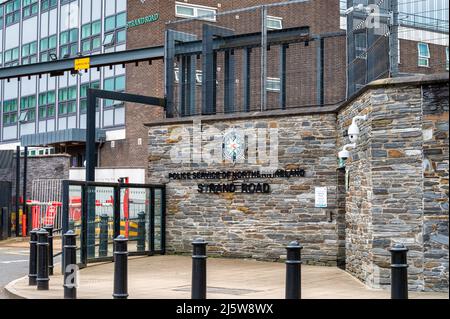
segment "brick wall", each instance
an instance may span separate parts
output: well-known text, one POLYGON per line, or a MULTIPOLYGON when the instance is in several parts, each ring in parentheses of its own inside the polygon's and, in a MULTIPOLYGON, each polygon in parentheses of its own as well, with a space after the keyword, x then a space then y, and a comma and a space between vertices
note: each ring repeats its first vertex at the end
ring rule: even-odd
MULTIPOLYGON (((102 166, 144 166, 146 162, 147 133, 142 124, 151 120, 164 117, 163 109, 155 106, 145 106, 126 103, 126 140, 115 141, 115 147, 111 148, 111 143, 107 142, 102 148, 102 166), (142 139, 142 145, 138 145, 138 139, 142 139)), ((128 21, 159 12, 160 19, 155 22, 127 29, 127 49, 131 49, 164 44, 164 32, 166 28, 166 22, 176 20, 175 13, 175 1, 147 1, 143 4, 139 1, 128 1, 128 21)), ((287 89, 288 104, 294 106, 317 104, 316 81, 310 79, 316 68, 316 52, 312 43, 310 48, 304 48, 303 45, 293 45, 288 54, 288 85, 287 89), (301 83, 302 93, 298 92, 298 83, 301 83)), ((312 33, 317 34, 339 30, 339 18, 338 1, 311 1, 301 4, 269 9, 269 15, 282 16, 284 26, 309 26, 312 33), (321 18, 326 11, 327 19, 321 18), (298 14, 305 11, 309 14, 298 14)), ((164 67, 162 61, 156 61, 151 65, 142 62, 138 67, 134 65, 127 65, 127 92, 159 97, 164 97, 164 67)), ((326 84, 339 78, 338 85, 328 86, 325 93, 326 103, 335 103, 341 101, 345 93, 345 57, 341 55, 331 55, 332 49, 336 44, 345 45, 344 39, 327 42, 327 48, 326 65, 333 65, 334 69, 326 74, 326 84), (340 72, 337 76, 334 71, 340 72)), ((219 13, 238 8, 249 7, 266 3, 273 3, 278 1, 247 0, 241 1, 236 0, 220 2, 208 0, 185 1, 185 2, 201 5, 216 7, 219 13)), ((259 31, 260 19, 258 15, 247 20, 245 14, 241 14, 240 20, 236 23, 235 15, 218 18, 218 24, 235 28, 237 33, 259 31)), ((258 107, 260 98, 259 79, 259 57, 256 49, 252 67, 252 80, 253 103, 258 107)), ((278 107, 278 93, 268 93, 269 109, 278 107)), ((236 85, 237 109, 241 106, 240 100, 241 96, 240 85, 236 85)), ((278 54, 269 52, 269 62, 278 63, 278 54)), ((237 79, 241 78, 241 63, 238 59, 236 74, 237 79)), ((218 90, 218 110, 223 109, 220 103, 222 91, 218 90)), ((200 110, 201 101, 199 88, 196 108, 200 110)), ((268 75, 278 77, 278 72, 275 71, 268 75)), ((201 69, 201 61, 199 59, 197 69, 201 69)), ((194 28, 191 22, 186 28, 194 28)), ((223 80, 219 70, 218 79, 223 80)))
POLYGON ((418 67, 418 42, 414 41, 406 40, 400 40, 400 61, 399 68, 400 72, 408 73, 429 74, 446 72, 446 51, 446 47, 441 45, 429 44, 430 56, 430 67, 418 67))

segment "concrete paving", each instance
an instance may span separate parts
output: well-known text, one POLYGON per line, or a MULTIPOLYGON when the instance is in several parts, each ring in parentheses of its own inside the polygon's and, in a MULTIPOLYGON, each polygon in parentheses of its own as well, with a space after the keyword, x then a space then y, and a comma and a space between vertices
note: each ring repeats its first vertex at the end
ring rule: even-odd
MULTIPOLYGON (((285 269, 284 263, 262 262, 253 260, 208 258, 208 299, 284 299, 285 269)), ((151 257, 129 257, 129 298, 136 299, 190 299, 191 263, 191 258, 187 256, 155 256, 151 257)), ((391 293, 387 290, 378 290, 370 289, 344 271, 334 267, 302 266, 302 291, 304 299, 389 299, 391 293)), ((80 271, 80 285, 78 291, 78 297, 82 299, 112 299, 113 283, 113 263, 100 263, 91 265, 87 268, 80 271)), ((35 287, 27 286, 28 280, 26 276, 9 284, 6 288, 10 293, 18 298, 49 299, 58 299, 63 298, 63 279, 61 275, 51 276, 49 291, 37 291, 35 287)), ((410 292, 410 298, 437 299, 448 299, 448 293, 424 293, 410 292)))

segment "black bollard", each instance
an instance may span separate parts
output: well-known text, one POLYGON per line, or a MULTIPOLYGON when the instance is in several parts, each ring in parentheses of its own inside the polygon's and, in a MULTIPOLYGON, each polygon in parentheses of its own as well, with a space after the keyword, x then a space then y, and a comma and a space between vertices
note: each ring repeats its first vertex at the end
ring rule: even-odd
POLYGON ((206 299, 207 292, 206 271, 206 258, 207 260, 206 249, 207 243, 202 239, 197 239, 192 242, 193 247, 193 251, 192 260, 193 261, 192 268, 192 276, 191 299, 206 299))
POLYGON ((69 230, 74 230, 75 232, 75 221, 71 219, 70 221, 69 219, 69 230))
POLYGON ((99 238, 100 242, 99 247, 99 256, 102 257, 106 257, 108 253, 108 223, 109 219, 108 215, 103 214, 105 215, 101 215, 100 220, 100 233, 99 238))
POLYGON ((287 252, 286 269, 286 286, 285 291, 286 299, 301 299, 301 266, 302 262, 301 259, 301 251, 303 247, 296 241, 292 241, 286 248, 287 252))
POLYGON ((139 213, 138 214, 138 232, 137 247, 137 251, 141 252, 144 251, 145 251, 145 212, 141 212, 139 213))
POLYGON ((48 232, 42 228, 37 233, 38 240, 37 245, 38 258, 37 267, 37 290, 49 290, 49 275, 48 259, 49 261, 48 254, 48 232))
POLYGON ((48 262, 49 272, 49 276, 52 276, 54 273, 53 253, 53 226, 51 225, 47 225, 49 226, 44 226, 44 228, 48 233, 48 250, 49 248, 48 255, 49 260, 48 262))
POLYGON ((127 299, 128 295, 128 282, 127 278, 128 274, 128 255, 127 246, 128 240, 125 236, 121 235, 114 239, 114 259, 115 263, 114 268, 114 286, 113 299, 127 299))
POLYGON ((32 286, 36 286, 37 284, 37 280, 36 282, 37 276, 37 235, 38 229, 33 229, 30 233, 30 243, 29 264, 29 285, 32 286))
POLYGON ((407 261, 407 254, 408 250, 402 243, 397 243, 392 246, 390 250, 391 254, 391 299, 408 299, 408 275, 407 270, 408 266, 407 261))
POLYGON ((68 232, 64 234, 64 285, 63 283, 64 291, 64 299, 77 299, 77 285, 78 267, 76 261, 76 236, 77 236, 73 230, 69 230, 68 232))

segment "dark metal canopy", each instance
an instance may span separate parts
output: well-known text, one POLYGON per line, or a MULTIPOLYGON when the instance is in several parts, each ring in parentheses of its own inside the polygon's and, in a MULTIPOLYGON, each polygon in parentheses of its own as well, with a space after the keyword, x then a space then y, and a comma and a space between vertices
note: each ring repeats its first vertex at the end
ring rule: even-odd
MULTIPOLYGON (((64 143, 85 143, 86 139, 86 129, 66 129, 68 130, 63 130, 51 132, 35 134, 25 135, 21 137, 21 145, 25 147, 26 146, 32 147, 45 146, 64 143)), ((106 138, 106 134, 104 130, 100 130, 96 129, 96 142, 104 141, 106 138)))

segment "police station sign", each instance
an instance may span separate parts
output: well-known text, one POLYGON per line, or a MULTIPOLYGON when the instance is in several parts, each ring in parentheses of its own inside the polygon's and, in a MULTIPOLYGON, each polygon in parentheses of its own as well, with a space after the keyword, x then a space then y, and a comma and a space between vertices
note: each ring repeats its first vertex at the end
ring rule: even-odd
POLYGON ((251 182, 252 179, 266 179, 283 178, 304 177, 306 172, 302 169, 289 170, 279 169, 271 173, 263 173, 259 171, 253 171, 249 170, 241 171, 215 171, 193 172, 185 172, 169 173, 169 180, 177 180, 181 181, 186 180, 205 180, 205 182, 197 184, 197 189, 198 193, 210 194, 231 193, 241 193, 252 194, 263 193, 267 194, 271 192, 270 184, 266 182, 251 182), (207 182, 207 180, 227 180, 224 182, 207 182))

